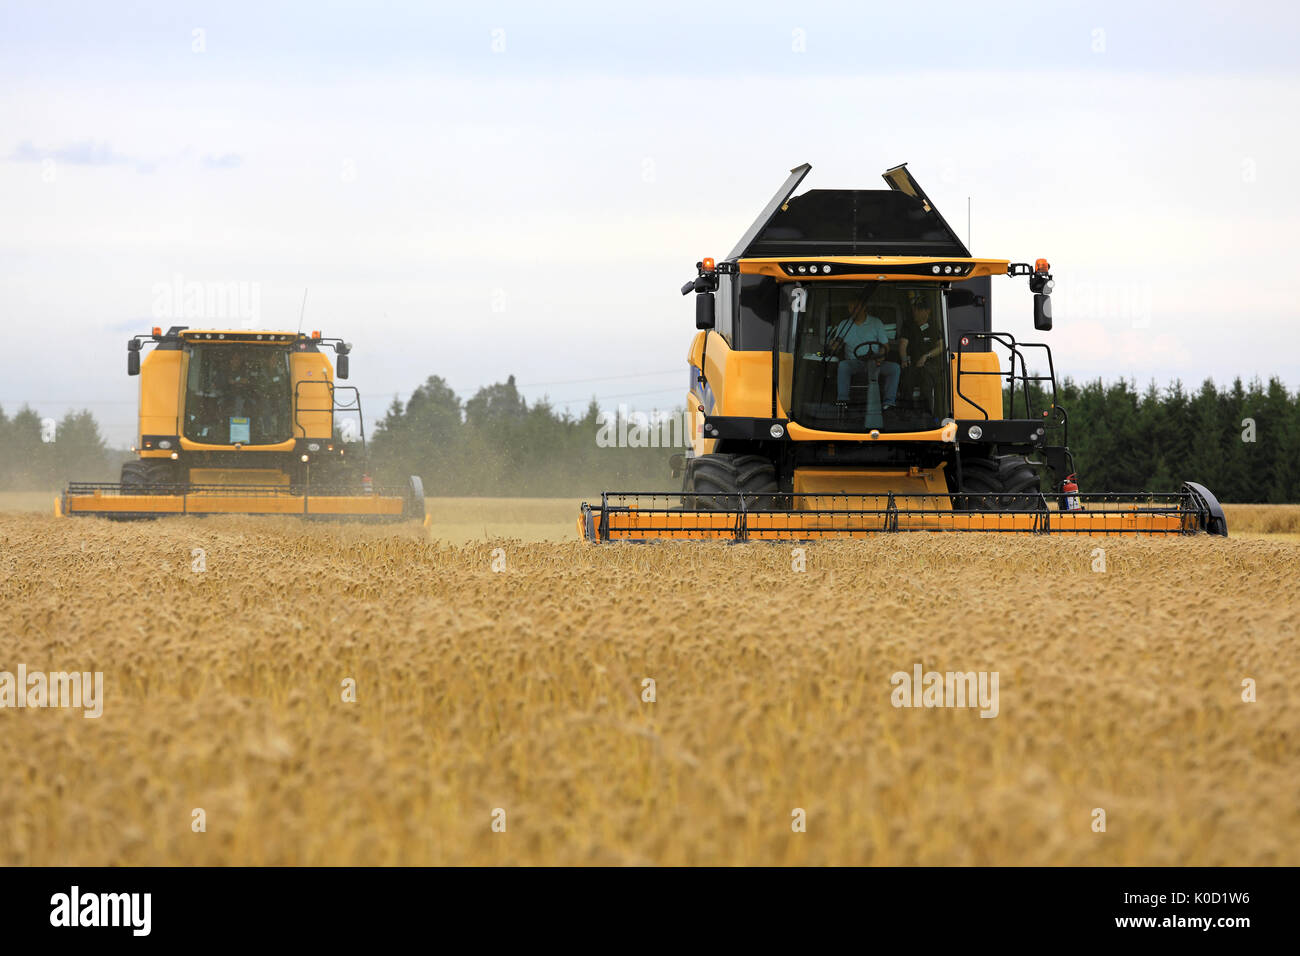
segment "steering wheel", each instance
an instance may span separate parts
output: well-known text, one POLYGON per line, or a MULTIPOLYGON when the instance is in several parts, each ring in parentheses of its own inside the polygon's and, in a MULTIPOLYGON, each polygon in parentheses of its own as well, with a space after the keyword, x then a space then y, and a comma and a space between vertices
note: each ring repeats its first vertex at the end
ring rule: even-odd
POLYGON ((879 347, 881 351, 877 355, 868 351, 868 357, 875 358, 883 360, 887 344, 875 342, 863 342, 856 346, 853 351, 853 355, 854 359, 862 361, 867 360, 860 354, 863 349, 871 350, 874 347, 879 347))

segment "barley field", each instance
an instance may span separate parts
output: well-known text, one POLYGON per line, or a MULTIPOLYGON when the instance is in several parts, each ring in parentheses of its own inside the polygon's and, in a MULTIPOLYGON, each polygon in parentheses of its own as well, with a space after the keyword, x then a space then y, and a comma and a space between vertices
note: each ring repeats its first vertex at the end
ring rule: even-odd
POLYGON ((0 671, 102 671, 103 716, 86 719, 78 709, 0 709, 0 864, 1300 864, 1300 595, 1300 508, 1231 508, 1232 539, 1084 539, 918 534, 806 545, 801 561, 790 544, 584 545, 575 539, 576 502, 430 500, 431 527, 310 525, 277 518, 175 519, 132 524, 52 518, 44 503, 0 500, 0 671), (966 708, 893 707, 893 674, 923 670, 998 673, 997 716, 966 708))

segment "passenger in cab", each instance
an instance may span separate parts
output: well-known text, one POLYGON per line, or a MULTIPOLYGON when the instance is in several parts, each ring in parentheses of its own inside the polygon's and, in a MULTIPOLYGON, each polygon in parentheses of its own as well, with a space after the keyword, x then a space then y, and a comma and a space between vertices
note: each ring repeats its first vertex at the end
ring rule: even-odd
POLYGON ((905 394, 916 390, 925 409, 931 416, 935 416, 942 377, 942 356, 944 347, 938 324, 934 319, 932 305, 928 297, 919 297, 913 301, 910 318, 904 322, 900 337, 900 352, 904 370, 905 394))

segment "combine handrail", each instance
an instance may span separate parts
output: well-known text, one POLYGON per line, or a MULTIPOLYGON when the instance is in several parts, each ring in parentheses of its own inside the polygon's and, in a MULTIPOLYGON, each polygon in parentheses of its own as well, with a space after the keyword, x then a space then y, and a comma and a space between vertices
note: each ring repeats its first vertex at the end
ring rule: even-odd
POLYGON ((334 382, 326 380, 320 381, 301 379, 294 386, 294 427, 301 433, 298 437, 307 438, 305 427, 298 421, 301 412, 328 412, 333 416, 335 412, 355 410, 358 416, 358 423, 362 448, 365 449, 364 417, 361 410, 361 400, 358 388, 354 386, 337 386, 334 382), (323 386, 329 390, 329 407, 302 407, 300 403, 300 389, 302 385, 323 386), (336 398, 336 391, 352 392, 354 399, 349 403, 339 403, 336 398))
POLYGON ((1058 407, 1058 392, 1050 346, 1045 343, 1018 343, 1012 333, 998 332, 977 332, 973 331, 962 334, 965 339, 985 339, 1007 348, 1009 352, 1009 366, 1005 373, 1001 370, 993 371, 962 369, 962 357, 967 351, 960 341, 956 350, 957 359, 956 390, 958 397, 980 412, 986 422, 990 417, 988 411, 962 391, 962 375, 1004 376, 1010 388, 1010 400, 1006 418, 1014 418, 1017 382, 1022 386, 1026 418, 1035 418, 1030 386, 1030 382, 1051 382, 1051 407, 1058 407), (1023 352, 1023 348, 1041 348, 1046 352, 1048 375, 1030 375, 1023 352), (1018 375, 1016 369, 1017 359, 1021 367, 1018 375))

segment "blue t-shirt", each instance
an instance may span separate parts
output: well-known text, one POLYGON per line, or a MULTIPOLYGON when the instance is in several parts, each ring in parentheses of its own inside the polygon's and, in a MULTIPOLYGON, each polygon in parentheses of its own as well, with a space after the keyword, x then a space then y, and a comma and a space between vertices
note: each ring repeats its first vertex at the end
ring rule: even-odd
POLYGON ((846 359, 865 358, 868 354, 881 355, 889 341, 889 336, 883 321, 876 316, 867 315, 861 323, 857 323, 850 319, 843 320, 835 329, 834 337, 843 340, 846 359), (872 347, 869 351, 865 348, 857 352, 858 346, 871 343, 872 347))

